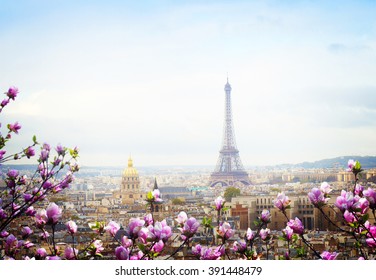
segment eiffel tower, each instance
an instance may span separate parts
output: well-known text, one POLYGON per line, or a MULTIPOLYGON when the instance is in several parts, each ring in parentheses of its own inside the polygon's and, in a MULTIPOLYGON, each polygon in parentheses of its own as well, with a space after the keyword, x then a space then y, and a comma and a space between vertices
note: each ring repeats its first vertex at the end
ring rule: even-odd
POLYGON ((215 170, 211 175, 210 180, 210 186, 213 186, 217 184, 221 184, 223 186, 233 186, 237 181, 245 185, 249 185, 250 183, 248 175, 243 166, 239 155, 239 151, 236 146, 234 131, 234 128, 232 120, 231 99, 231 87, 229 83, 227 77, 227 82, 224 88, 226 96, 225 111, 224 133, 222 147, 220 151, 218 161, 215 170))

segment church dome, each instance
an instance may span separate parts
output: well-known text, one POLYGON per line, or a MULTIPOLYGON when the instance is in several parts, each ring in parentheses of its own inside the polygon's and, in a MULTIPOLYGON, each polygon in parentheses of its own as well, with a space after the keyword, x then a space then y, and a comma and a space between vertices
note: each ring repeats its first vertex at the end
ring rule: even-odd
POLYGON ((123 172, 123 177, 133 177, 138 176, 138 172, 133 166, 133 161, 130 156, 130 158, 128 160, 128 166, 123 172))

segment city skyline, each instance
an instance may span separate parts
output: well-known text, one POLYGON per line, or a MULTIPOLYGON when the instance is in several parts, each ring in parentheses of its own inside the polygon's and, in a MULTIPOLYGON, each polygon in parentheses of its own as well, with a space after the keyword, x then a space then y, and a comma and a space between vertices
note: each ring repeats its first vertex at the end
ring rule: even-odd
POLYGON ((137 166, 176 165, 215 165, 222 142, 224 107, 224 87, 227 75, 232 88, 232 105, 237 144, 243 164, 247 166, 295 163, 349 155, 375 155, 376 127, 376 21, 374 17, 376 5, 373 1, 316 1, 281 2, 277 1, 210 1, 154 2, 110 1, 103 3, 95 1, 89 5, 67 1, 52 3, 45 1, 3 1, 0 13, 0 27, 1 87, 4 91, 11 85, 19 87, 20 93, 16 101, 3 111, 4 123, 19 121, 23 128, 7 147, 11 149, 28 146, 34 133, 40 141, 80 147, 80 163, 85 166, 126 166, 130 153, 137 166))

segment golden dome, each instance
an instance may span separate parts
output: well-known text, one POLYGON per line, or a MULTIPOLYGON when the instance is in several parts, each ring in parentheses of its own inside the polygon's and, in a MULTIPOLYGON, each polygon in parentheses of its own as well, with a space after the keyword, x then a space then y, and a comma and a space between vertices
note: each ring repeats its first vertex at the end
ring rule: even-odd
POLYGON ((130 156, 128 160, 128 166, 123 172, 123 177, 133 177, 138 176, 138 172, 133 166, 133 161, 130 156))

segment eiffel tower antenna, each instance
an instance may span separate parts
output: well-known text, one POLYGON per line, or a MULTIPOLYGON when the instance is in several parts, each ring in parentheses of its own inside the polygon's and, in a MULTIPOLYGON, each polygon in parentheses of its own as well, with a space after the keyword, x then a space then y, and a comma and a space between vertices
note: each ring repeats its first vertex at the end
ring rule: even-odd
POLYGON ((221 184, 223 186, 233 186, 237 182, 247 185, 251 184, 250 183, 247 172, 245 171, 240 158, 238 150, 236 146, 234 128, 232 119, 231 98, 231 92, 232 88, 228 81, 228 72, 227 74, 227 82, 224 88, 226 97, 225 102, 225 114, 224 131, 222 147, 219 153, 219 156, 216 167, 210 178, 210 186, 213 186, 217 184, 221 184))

